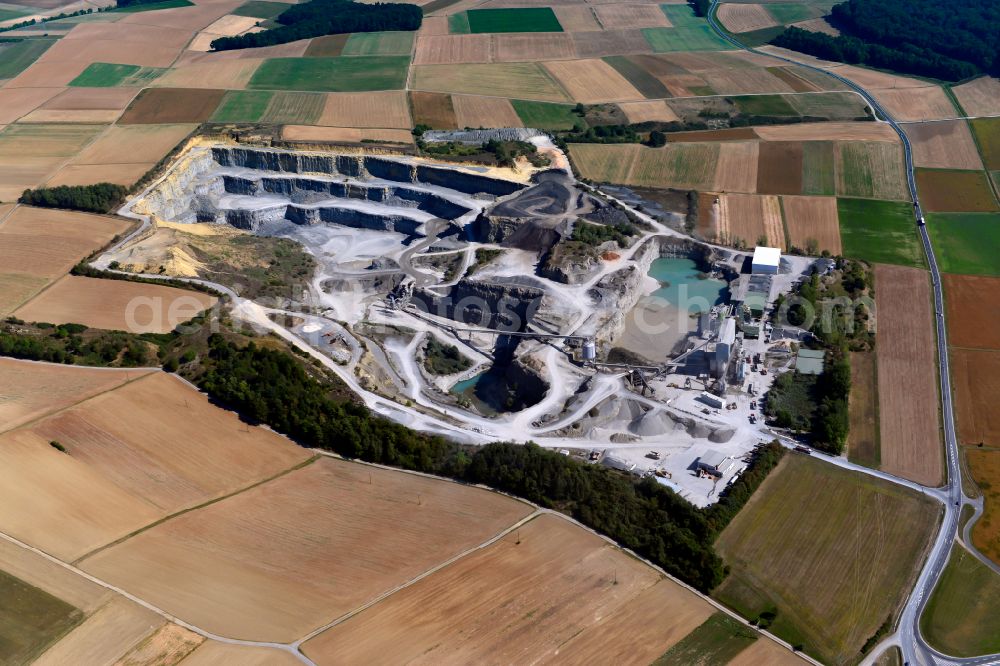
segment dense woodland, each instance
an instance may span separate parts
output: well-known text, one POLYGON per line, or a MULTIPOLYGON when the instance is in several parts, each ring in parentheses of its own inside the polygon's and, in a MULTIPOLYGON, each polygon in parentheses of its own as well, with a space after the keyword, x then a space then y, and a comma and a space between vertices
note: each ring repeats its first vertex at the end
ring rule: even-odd
POLYGON ((259 32, 235 37, 225 37, 214 40, 210 47, 217 51, 268 46, 332 34, 358 33, 388 31, 414 31, 420 28, 423 14, 420 6, 398 3, 364 4, 347 0, 313 0, 302 4, 294 5, 279 15, 276 20, 281 26, 259 32))
POLYGON ((43 187, 32 190, 25 190, 19 199, 20 203, 42 207, 70 209, 98 213, 108 213, 122 203, 128 192, 126 188, 120 185, 108 183, 99 183, 94 185, 78 186, 58 186, 50 188, 43 187))
POLYGON ((1000 4, 994 0, 953 0, 945 4, 934 0, 849 0, 833 7, 830 20, 842 33, 839 37, 789 27, 770 43, 823 58, 951 81, 966 79, 982 73, 1000 75, 1000 4))

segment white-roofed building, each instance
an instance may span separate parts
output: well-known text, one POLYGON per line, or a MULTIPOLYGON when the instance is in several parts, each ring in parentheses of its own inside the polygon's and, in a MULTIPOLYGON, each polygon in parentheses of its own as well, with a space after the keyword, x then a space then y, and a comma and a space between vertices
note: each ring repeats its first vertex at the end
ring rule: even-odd
POLYGON ((757 246, 754 251, 752 262, 752 273, 757 274, 777 274, 779 270, 781 251, 779 248, 775 248, 762 246, 757 246))

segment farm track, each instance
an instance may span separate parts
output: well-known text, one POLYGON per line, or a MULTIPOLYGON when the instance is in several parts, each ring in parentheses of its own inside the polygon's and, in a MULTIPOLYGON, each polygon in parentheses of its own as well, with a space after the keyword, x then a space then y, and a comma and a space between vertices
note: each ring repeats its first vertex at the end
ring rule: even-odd
MULTIPOLYGON (((893 128, 903 144, 908 188, 914 205, 914 217, 931 273, 933 288, 940 399, 946 452, 947 480, 942 490, 946 494, 945 513, 940 530, 913 590, 902 612, 896 633, 878 645, 863 663, 870 664, 888 646, 897 645, 902 649, 904 664, 955 664, 972 665, 1000 663, 1000 654, 969 658, 950 657, 932 648, 922 637, 920 625, 921 615, 948 562, 952 546, 958 537, 959 518, 963 505, 969 504, 976 508, 976 503, 963 492, 958 455, 958 447, 953 408, 942 280, 937 261, 920 206, 916 184, 911 145, 902 127, 864 87, 834 72, 787 58, 765 53, 745 45, 726 32, 715 18, 720 0, 713 0, 707 18, 714 31, 722 38, 742 50, 798 65, 829 76, 847 85, 866 100, 874 112, 893 128)), ((972 546, 971 551, 982 560, 986 559, 972 546)), ((966 527, 973 523, 977 513, 966 527)))

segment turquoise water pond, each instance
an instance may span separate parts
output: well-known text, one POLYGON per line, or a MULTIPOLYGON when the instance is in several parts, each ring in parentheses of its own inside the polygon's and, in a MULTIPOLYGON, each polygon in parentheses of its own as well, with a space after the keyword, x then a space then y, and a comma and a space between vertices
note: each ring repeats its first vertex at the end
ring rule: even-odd
POLYGON ((672 305, 689 313, 698 313, 707 311, 714 305, 724 303, 728 293, 728 286, 725 281, 713 278, 699 279, 700 272, 693 260, 685 258, 660 258, 653 261, 647 274, 662 284, 651 296, 663 299, 672 305))

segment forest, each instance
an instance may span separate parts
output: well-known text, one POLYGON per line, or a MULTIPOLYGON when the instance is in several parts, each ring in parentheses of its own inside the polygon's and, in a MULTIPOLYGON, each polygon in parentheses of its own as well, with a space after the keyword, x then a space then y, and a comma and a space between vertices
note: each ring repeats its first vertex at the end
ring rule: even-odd
POLYGON ((827 59, 950 81, 958 81, 985 73, 997 76, 1000 72, 1000 9, 997 3, 978 0, 954 0, 946 4, 930 0, 849 0, 833 7, 829 21, 843 33, 837 37, 790 27, 773 40, 772 44, 827 59))
POLYGON ((19 199, 19 203, 42 207, 70 209, 88 212, 107 213, 122 203, 128 192, 126 188, 120 185, 108 183, 99 183, 94 185, 78 186, 58 186, 50 188, 43 187, 32 190, 25 190, 19 199))
POLYGON ((399 3, 362 4, 348 0, 312 0, 305 3, 291 6, 275 19, 280 26, 259 32, 216 39, 211 44, 211 48, 216 51, 270 46, 324 35, 389 31, 415 31, 421 26, 423 13, 419 6, 399 3))

